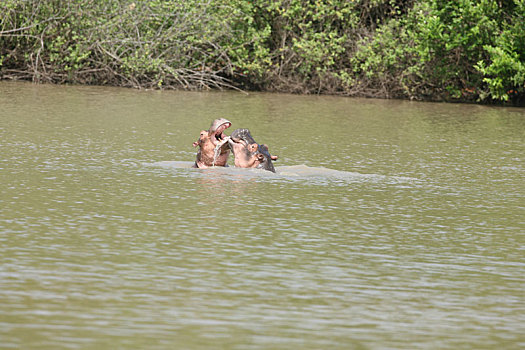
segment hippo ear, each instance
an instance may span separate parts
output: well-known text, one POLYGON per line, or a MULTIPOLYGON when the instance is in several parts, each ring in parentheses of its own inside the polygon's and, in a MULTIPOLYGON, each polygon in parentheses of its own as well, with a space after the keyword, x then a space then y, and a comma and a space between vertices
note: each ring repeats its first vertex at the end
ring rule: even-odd
POLYGON ((272 161, 273 160, 277 160, 278 158, 278 156, 272 155, 271 156, 272 161))
POLYGON ((254 143, 255 144, 250 144, 249 147, 249 149, 252 153, 257 151, 258 147, 258 144, 254 143))

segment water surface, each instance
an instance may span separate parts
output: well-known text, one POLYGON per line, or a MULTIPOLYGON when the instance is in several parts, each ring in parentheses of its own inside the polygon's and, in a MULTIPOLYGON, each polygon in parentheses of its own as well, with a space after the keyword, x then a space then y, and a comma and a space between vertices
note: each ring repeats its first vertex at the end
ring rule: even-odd
POLYGON ((525 110, 477 106, 268 94, 162 92, 93 87, 49 86, 2 82, 0 92, 0 347, 28 349, 113 349, 117 348, 178 349, 516 349, 525 347, 524 196, 525 110), (258 170, 229 168, 191 169, 197 151, 191 145, 217 116, 230 119, 234 128, 248 127, 258 142, 269 144, 272 154, 279 155, 275 174, 258 170))

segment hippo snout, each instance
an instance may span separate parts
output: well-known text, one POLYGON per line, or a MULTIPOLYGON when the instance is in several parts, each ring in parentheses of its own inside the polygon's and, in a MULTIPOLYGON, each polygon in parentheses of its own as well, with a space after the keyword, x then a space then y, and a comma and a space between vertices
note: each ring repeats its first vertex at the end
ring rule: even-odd
POLYGON ((249 129, 237 129, 233 131, 233 132, 230 136, 230 137, 234 142, 238 142, 242 140, 248 143, 255 143, 255 141, 251 135, 249 129))

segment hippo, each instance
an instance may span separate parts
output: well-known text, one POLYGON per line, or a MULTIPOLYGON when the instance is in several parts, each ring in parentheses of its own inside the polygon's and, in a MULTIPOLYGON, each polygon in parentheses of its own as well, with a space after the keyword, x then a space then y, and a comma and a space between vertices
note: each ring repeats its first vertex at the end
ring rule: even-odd
POLYGON ((275 171, 272 160, 277 160, 278 156, 273 156, 269 153, 268 146, 264 144, 262 145, 258 145, 251 135, 249 129, 236 129, 230 136, 228 143, 231 148, 235 158, 235 166, 242 168, 255 168, 267 170, 275 173, 275 171))
POLYGON ((198 140, 192 144, 195 147, 200 146, 197 154, 195 163, 192 167, 196 168, 206 168, 214 166, 227 166, 227 161, 230 153, 230 149, 227 142, 227 137, 224 133, 225 130, 231 126, 231 122, 225 118, 215 119, 208 130, 202 130, 198 140), (220 147, 220 154, 218 149, 217 151, 218 155, 215 157, 216 148, 220 147))

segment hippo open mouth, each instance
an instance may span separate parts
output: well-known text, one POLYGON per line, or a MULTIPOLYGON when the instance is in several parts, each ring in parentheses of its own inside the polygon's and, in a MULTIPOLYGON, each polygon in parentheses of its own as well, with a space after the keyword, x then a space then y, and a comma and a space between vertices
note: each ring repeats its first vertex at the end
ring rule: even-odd
POLYGON ((209 130, 212 138, 212 143, 216 144, 223 140, 228 136, 224 134, 225 130, 231 126, 231 122, 224 118, 222 118, 215 120, 211 125, 209 130))
POLYGON ((224 131, 231 126, 231 122, 224 118, 220 118, 213 121, 209 129, 207 130, 202 130, 200 133, 199 139, 193 143, 193 147, 199 147, 196 158, 196 161, 194 167, 200 168, 204 168, 216 166, 227 166, 227 162, 230 152, 230 148, 228 144, 229 137, 223 133, 224 131))

